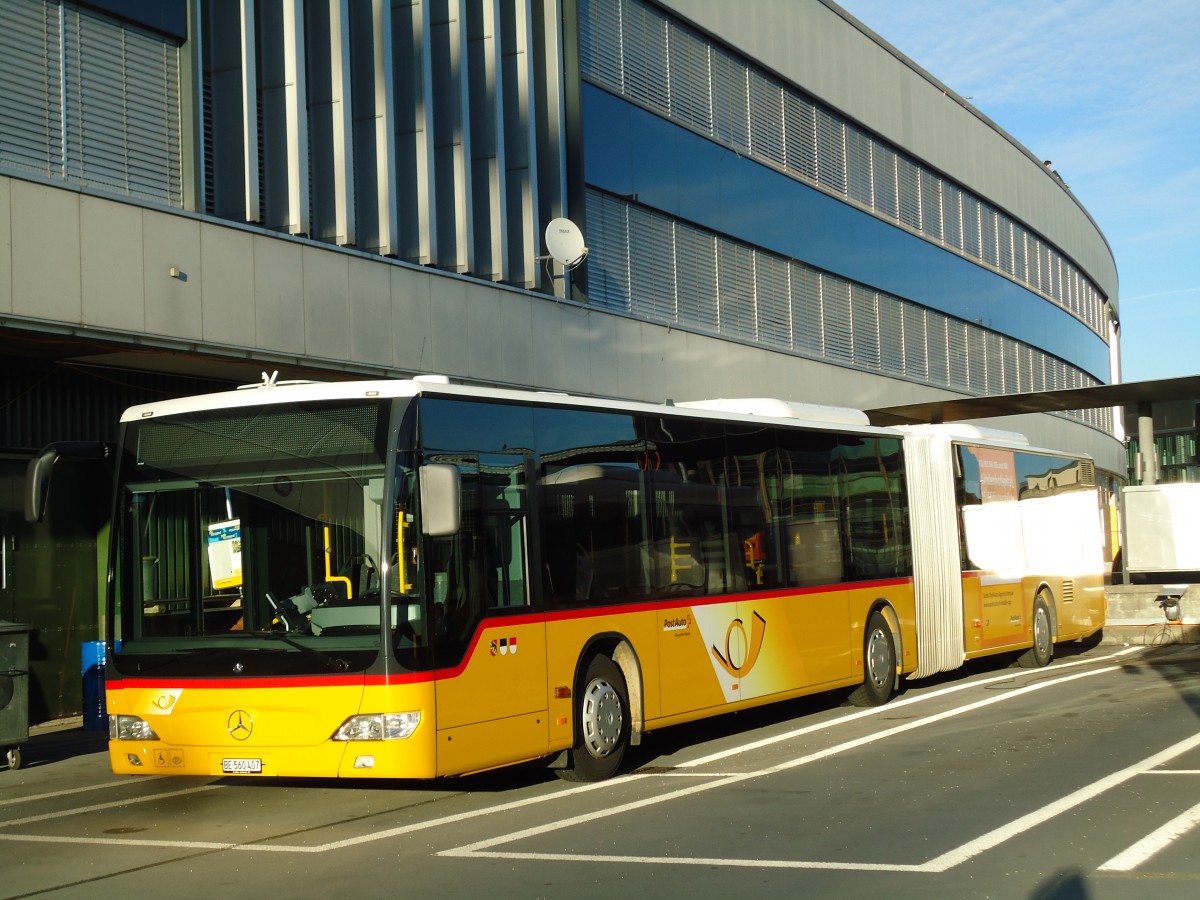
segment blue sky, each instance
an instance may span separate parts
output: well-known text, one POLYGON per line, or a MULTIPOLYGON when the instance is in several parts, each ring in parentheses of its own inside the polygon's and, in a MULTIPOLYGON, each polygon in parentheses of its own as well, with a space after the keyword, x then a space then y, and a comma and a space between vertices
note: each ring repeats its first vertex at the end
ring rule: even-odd
POLYGON ((1100 226, 1117 262, 1124 382, 1200 374, 1200 2, 1188 0, 837 0, 838 4, 970 102, 1041 159, 1047 158, 1100 226))

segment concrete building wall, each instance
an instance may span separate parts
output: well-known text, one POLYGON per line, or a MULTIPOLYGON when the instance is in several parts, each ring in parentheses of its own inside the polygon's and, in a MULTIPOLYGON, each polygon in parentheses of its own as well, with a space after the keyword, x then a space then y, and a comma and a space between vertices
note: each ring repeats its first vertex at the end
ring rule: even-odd
MULTIPOLYGON (((652 401, 767 395, 850 406, 896 405, 950 394, 918 385, 688 332, 374 256, 242 226, 92 196, 61 187, 0 176, 0 235, 9 234, 0 258, 10 277, 1 279, 0 310, 65 332, 109 338, 134 351, 171 355, 190 351, 249 362, 267 369, 301 363, 332 373, 393 374, 432 372, 483 382, 652 401)), ((1030 416, 995 426, 1024 431, 1035 444, 1086 449, 1110 472, 1123 469, 1119 444, 1085 426, 1048 416, 1030 416)))

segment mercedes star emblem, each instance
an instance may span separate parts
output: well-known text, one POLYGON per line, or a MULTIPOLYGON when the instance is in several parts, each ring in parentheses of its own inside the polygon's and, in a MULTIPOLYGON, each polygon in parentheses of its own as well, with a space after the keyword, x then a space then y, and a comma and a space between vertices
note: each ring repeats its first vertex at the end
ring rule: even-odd
POLYGON ((243 741, 249 738, 253 729, 253 720, 251 716, 247 711, 238 709, 230 714, 227 724, 229 734, 236 740, 243 741))

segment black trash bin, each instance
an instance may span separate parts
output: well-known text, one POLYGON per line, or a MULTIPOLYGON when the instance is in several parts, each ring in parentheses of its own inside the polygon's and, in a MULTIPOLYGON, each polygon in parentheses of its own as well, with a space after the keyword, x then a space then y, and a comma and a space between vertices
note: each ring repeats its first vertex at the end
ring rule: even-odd
POLYGON ((6 751, 7 764, 10 769, 18 769, 21 764, 21 746, 29 739, 29 635, 32 630, 30 626, 7 622, 0 622, 0 748, 6 751))

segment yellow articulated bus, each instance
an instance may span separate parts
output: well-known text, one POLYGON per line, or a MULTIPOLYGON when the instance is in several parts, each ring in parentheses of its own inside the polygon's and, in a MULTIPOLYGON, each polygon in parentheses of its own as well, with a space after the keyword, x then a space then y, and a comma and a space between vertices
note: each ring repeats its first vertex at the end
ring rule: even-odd
POLYGON ((904 679, 950 670, 975 655, 1020 651, 1028 664, 1047 664, 1055 642, 1087 637, 1103 626, 1104 507, 1090 460, 1030 448, 1016 435, 931 427, 902 430, 871 427, 861 412, 762 399, 657 405, 463 386, 433 376, 404 381, 274 385, 138 406, 124 414, 118 451, 107 629, 106 691, 112 769, 129 774, 431 778, 541 760, 572 780, 600 780, 617 772, 628 747, 656 728, 821 691, 847 688, 858 705, 884 704, 904 679))

